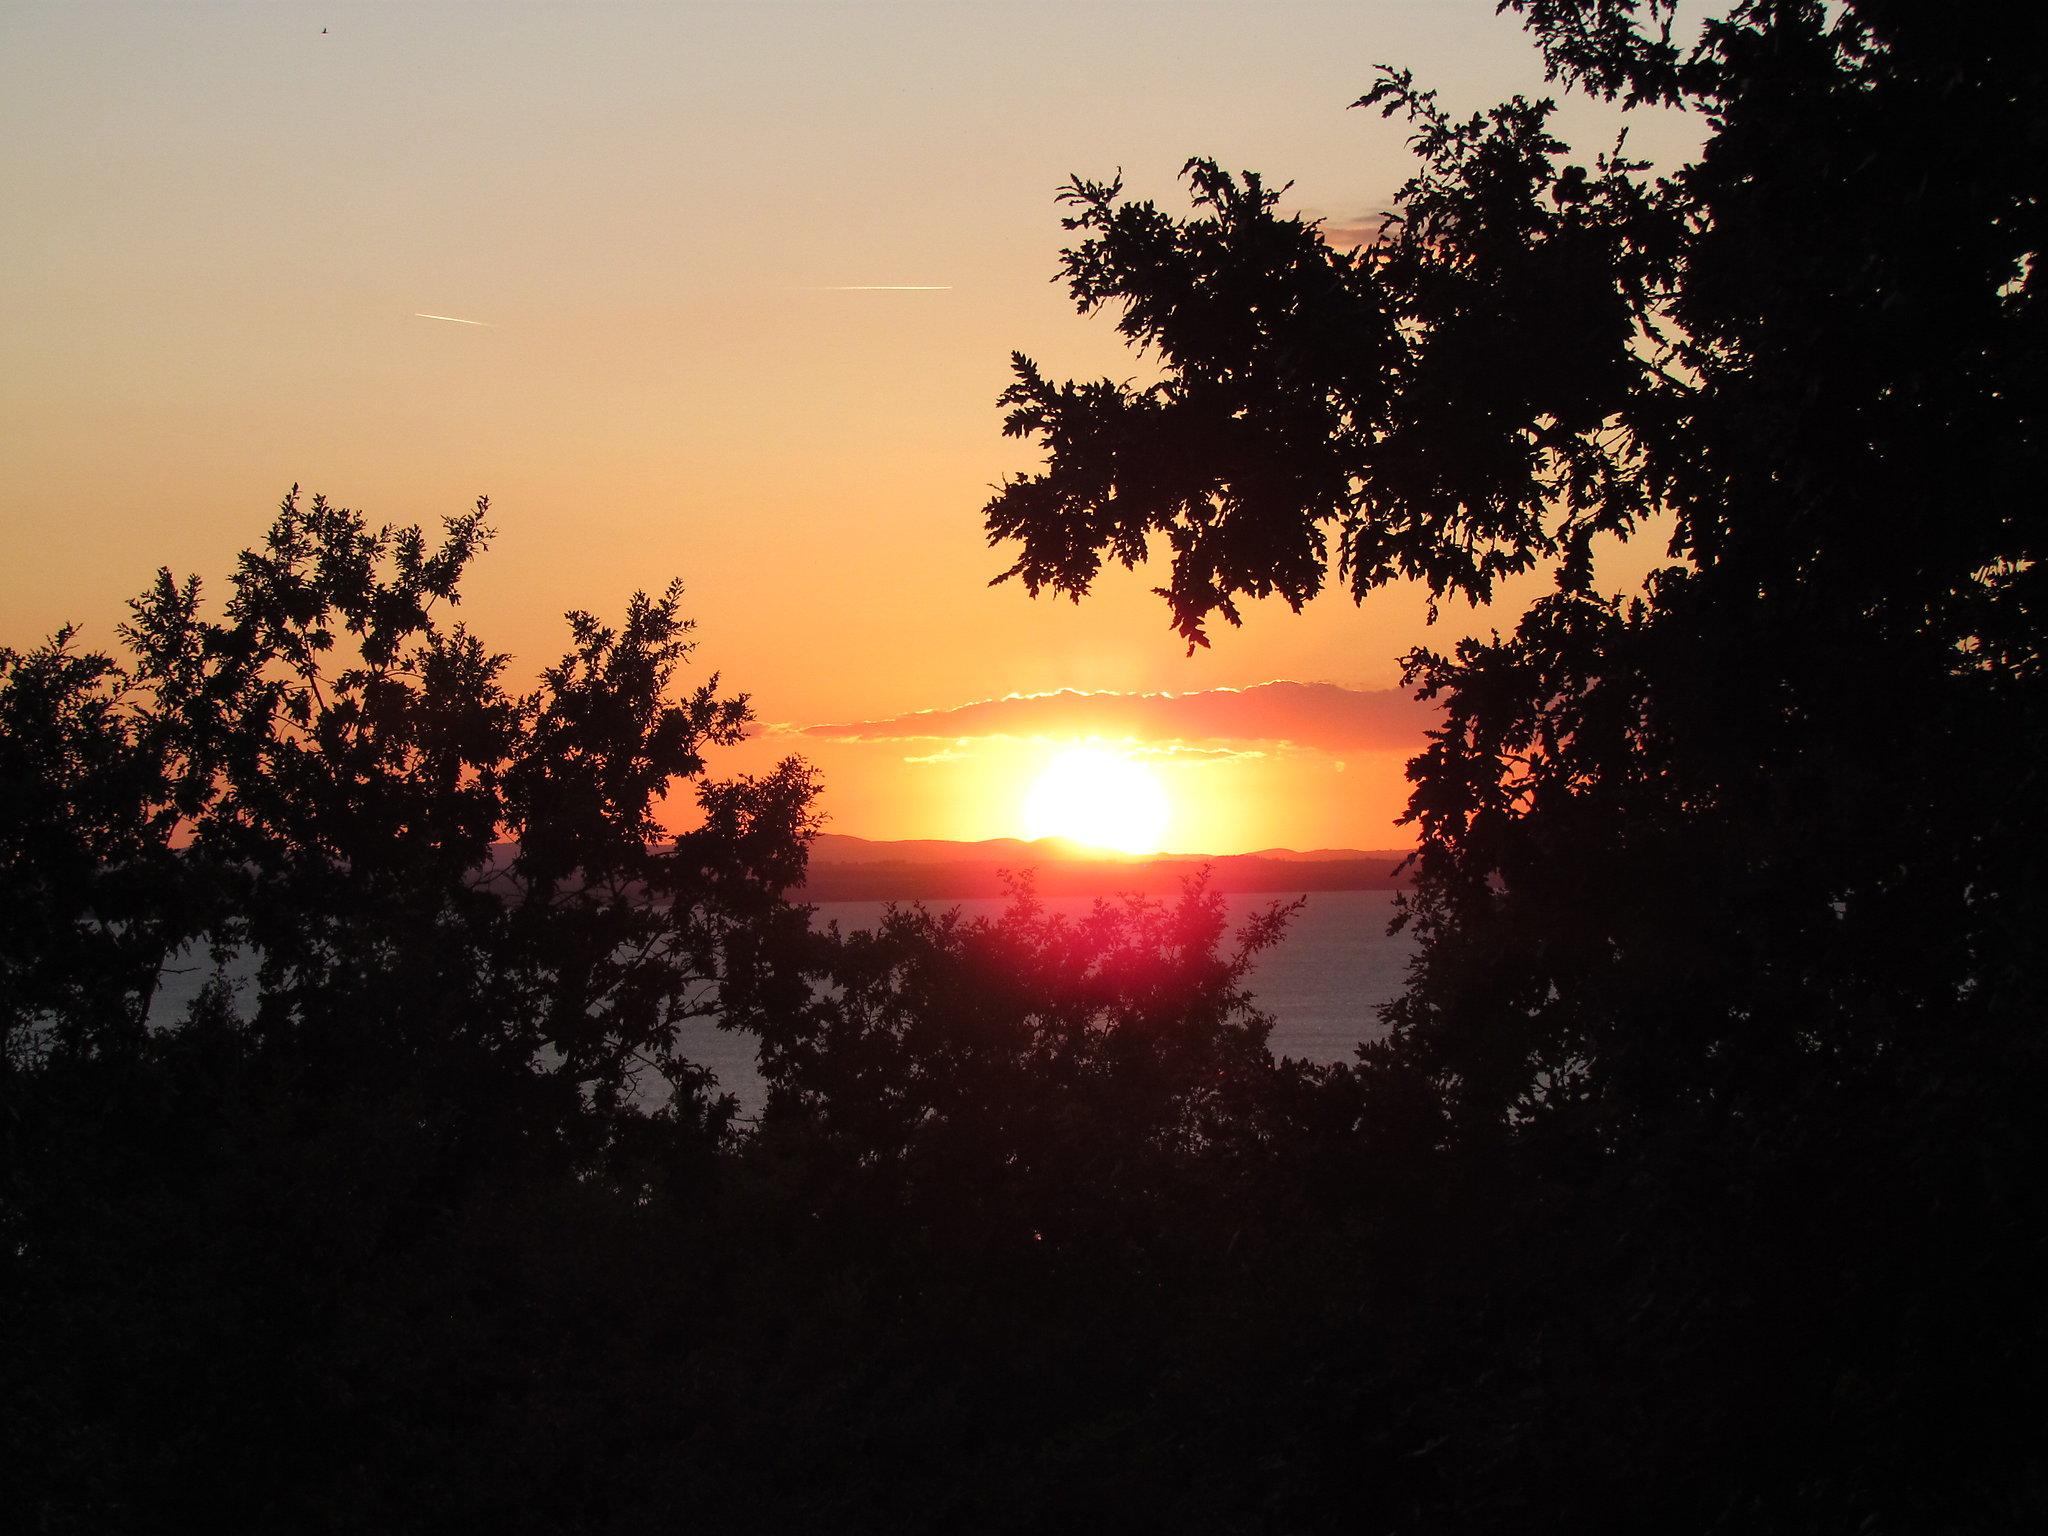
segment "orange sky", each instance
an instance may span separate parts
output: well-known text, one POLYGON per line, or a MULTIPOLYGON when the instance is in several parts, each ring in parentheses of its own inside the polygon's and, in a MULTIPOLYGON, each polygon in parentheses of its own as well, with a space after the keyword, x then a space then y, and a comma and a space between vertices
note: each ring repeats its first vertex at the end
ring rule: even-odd
MULTIPOLYGON (((1286 206, 1357 227, 1384 205, 1407 169, 1401 128, 1349 110, 1380 59, 1410 65, 1460 111, 1542 83, 1522 35, 1485 0, 1307 4, 961 4, 9 6, 0 10, 0 482, 0 643, 24 645, 73 620, 99 645, 158 564, 217 578, 294 481, 385 521, 433 521, 489 493, 500 538, 471 583, 469 622, 530 672, 560 648, 564 608, 616 611, 628 592, 684 576, 707 664, 752 695, 767 730, 717 766, 750 768, 797 749, 823 771, 832 830, 874 837, 1015 835, 1031 782, 1075 733, 1131 733, 1173 805, 1164 843, 1182 851, 1395 844, 1405 746, 1385 729, 1342 739, 1314 723, 1142 704, 1130 719, 988 709, 931 733, 823 730, 1062 690, 1268 699, 1255 686, 1284 679, 1373 695, 1394 686, 1403 649, 1509 620, 1543 578, 1522 583, 1492 616, 1453 611, 1430 633, 1417 592, 1318 601, 1301 617, 1267 604, 1188 659, 1144 575, 1116 574, 1080 607, 985 585, 1009 558, 984 547, 978 514, 995 481, 1030 464, 994 405, 1016 348, 1057 376, 1140 373, 1104 318, 1079 319, 1052 278, 1062 237, 1051 195, 1068 174, 1109 175, 1172 205, 1179 165, 1195 153, 1296 181, 1286 206)), ((1688 126, 1651 122, 1633 131, 1636 151, 1682 150, 1688 126)), ((1630 586, 1657 554, 1649 540, 1609 579, 1630 586)), ((1374 705, 1333 691, 1332 719, 1374 705)), ((1577 112, 1589 151, 1613 135, 1577 112)))

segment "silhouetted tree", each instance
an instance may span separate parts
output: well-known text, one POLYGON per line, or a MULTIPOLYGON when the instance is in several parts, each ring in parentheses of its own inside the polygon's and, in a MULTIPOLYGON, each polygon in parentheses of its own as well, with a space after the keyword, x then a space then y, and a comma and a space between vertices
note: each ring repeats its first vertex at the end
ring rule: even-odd
POLYGON ((897 1193, 913 1189, 932 1219, 1008 1222, 1008 1241, 1060 1242, 1063 1213, 1142 1204, 1148 1179, 1198 1166, 1217 1179, 1258 1135, 1275 1067, 1266 1043, 1271 1021, 1252 1007, 1245 980, 1254 955, 1277 940, 1288 912, 1279 906, 1252 918, 1227 954, 1223 901, 1196 881, 1172 904, 1129 896, 1074 918, 1047 910, 1024 877, 1001 917, 965 920, 956 912, 892 908, 876 929, 817 934, 815 966, 829 981, 807 1008, 757 1021, 769 1094, 765 1135, 788 1129, 834 1148, 843 1167, 867 1169, 897 1193))
POLYGON ((2043 35, 2038 17, 1973 27, 1912 4, 1739 3, 1682 49, 1665 3, 1515 1, 1561 83, 1631 107, 1696 112, 1708 136, 1698 161, 1658 175, 1620 149, 1577 164, 1551 130, 1552 103, 1519 98, 1464 120, 1394 70, 1359 103, 1407 119, 1420 163, 1382 237, 1364 251, 1336 251, 1260 180, 1191 161, 1195 216, 1177 219, 1109 184, 1073 182, 1066 273, 1081 309, 1117 308, 1121 330, 1163 366, 1157 385, 1052 384, 1020 356, 1006 430, 1044 445, 1046 468, 1006 484, 987 508, 990 539, 1021 546, 1008 576, 1078 597, 1108 557, 1136 565, 1156 537, 1170 551, 1169 611, 1191 646, 1244 595, 1305 600, 1338 575, 1357 597, 1404 576, 1442 597, 1489 598, 1500 577, 1551 562, 1558 584, 1507 636, 1409 656, 1406 673, 1448 716, 1412 769, 1420 870, 1411 915, 1424 940, 1415 985, 1396 1012, 1404 1052, 1428 1067, 1472 1135, 1568 1119, 1600 1144, 1800 1078, 1858 1075, 2037 997, 2026 937, 2041 930, 2042 534, 2041 244, 2043 35), (1608 595, 1595 580, 1600 537, 1669 537, 1672 561, 1638 597, 1608 595))
POLYGON ((1028 894, 996 920, 900 910, 873 932, 816 931, 783 893, 800 878, 812 814, 807 770, 715 782, 703 754, 742 732, 746 701, 676 684, 691 643, 675 590, 633 600, 617 626, 572 613, 570 651, 525 694, 504 686, 505 661, 447 614, 487 537, 481 506, 434 540, 292 495, 212 616, 197 585, 163 576, 132 607, 119 656, 83 652, 72 634, 0 659, 0 788, 23 813, 0 828, 7 1078, 0 1136, 0 1434, 13 1452, 8 1498, 30 1530, 173 1528, 646 1530, 689 1520, 773 1529, 1021 1528, 1058 1514, 1181 1501, 1177 1418, 1249 1340, 1146 1410, 1175 1360, 1208 1357, 1212 1313, 1245 1312, 1296 1107, 1341 1114, 1270 1055, 1244 980, 1285 913, 1256 917, 1231 947, 1214 893, 1052 914, 1028 894), (739 1130, 684 1042, 712 1013, 759 1036, 771 1099, 757 1129, 739 1130), (655 820, 666 791, 694 786, 700 824, 673 838, 655 820))
POLYGON ((524 694, 505 687, 506 660, 447 614, 488 535, 482 502, 434 540, 292 493, 261 546, 242 554, 220 617, 207 614, 198 582, 164 575, 133 605, 121 659, 80 651, 69 632, 31 653, 0 652, 0 987, 6 1034, 0 1233, 5 1243, 6 1438, 23 1461, 10 1500, 32 1527, 436 1525, 486 1512, 558 1528, 645 1428, 603 1394, 634 1400, 636 1371, 590 1330, 638 1325, 657 1356, 664 1331, 645 1311, 646 1265, 676 1242, 677 1219, 638 1215, 650 1200, 699 1206, 710 1195, 734 1108, 686 1053, 682 1024, 712 1019, 725 985, 766 997, 768 937, 806 921, 782 894, 800 879, 813 820, 809 771, 794 759, 763 779, 710 780, 703 753, 743 735, 747 700, 676 682, 692 645, 677 586, 633 598, 618 625, 571 613, 571 649, 524 694), (674 787, 695 788, 701 825, 673 837, 656 818, 674 787), (535 1454, 544 1424, 582 1444, 575 1470, 535 1454))
POLYGON ((2047 1376, 2031 1282, 2043 1255, 2042 1030, 2044 644, 2043 225, 2048 35, 2037 12, 1955 13, 1899 0, 1745 0, 1681 43, 1665 0, 1504 0, 1527 21, 1555 81, 1626 109, 1693 112, 1706 138, 1696 161, 1658 173, 1617 147, 1584 164, 1554 134, 1552 103, 1519 98, 1465 119, 1393 69, 1359 103, 1407 120, 1421 165, 1371 247, 1337 251, 1257 176, 1190 161, 1194 215, 1177 218, 1109 183, 1071 182, 1065 274, 1083 312, 1107 309, 1163 374, 1157 384, 1053 383, 1020 355, 1006 430, 1043 446, 1044 467, 1005 484, 986 508, 990 542, 1016 546, 1007 578, 1079 598, 1107 561, 1170 560, 1162 597, 1190 647, 1249 595, 1301 604, 1335 578, 1357 598, 1404 577, 1442 598, 1489 599, 1502 577, 1548 565, 1557 581, 1508 634, 1410 654, 1406 677, 1446 713, 1410 769, 1418 956, 1388 1040, 1305 1098, 1298 1166, 1329 1192, 1350 1172, 1387 1243, 1425 1242, 1453 1314, 1417 1324, 1442 1352, 1405 1384, 1410 1413, 1435 1420, 1428 1527, 1678 1523, 1821 1529, 1860 1521, 2000 1530, 2040 1512, 2043 1460, 1983 1395, 2033 1395, 2047 1376), (1632 597, 1599 585, 1600 550, 1643 536, 1668 542, 1670 563, 1632 597), (1440 1221, 1382 1188, 1421 1176, 1449 1215, 1440 1221))
POLYGON ((677 699, 672 684, 691 647, 679 586, 633 599, 620 626, 571 613, 572 649, 524 696, 503 687, 506 658, 436 612, 458 604, 461 575, 488 539, 482 502, 431 546, 419 529, 370 529, 359 515, 292 494, 261 547, 241 556, 223 619, 205 617, 198 583, 162 573, 122 629, 128 660, 75 652, 70 632, 30 654, 4 653, 5 787, 28 814, 9 822, 6 954, 9 1060, 99 1056, 143 1048, 169 966, 213 967, 194 1007, 260 1042, 288 1039, 357 1054, 459 1049, 560 1085, 565 1100, 609 1115, 641 1089, 645 1108, 696 1106, 705 1078, 677 1053, 678 1024, 713 1014, 726 937, 782 913, 781 892, 800 879, 811 818, 809 774, 793 760, 766 780, 705 781, 703 748, 738 741, 748 720, 745 697, 720 697, 715 678, 677 699), (696 785, 703 826, 670 839, 655 818, 676 783, 696 785))

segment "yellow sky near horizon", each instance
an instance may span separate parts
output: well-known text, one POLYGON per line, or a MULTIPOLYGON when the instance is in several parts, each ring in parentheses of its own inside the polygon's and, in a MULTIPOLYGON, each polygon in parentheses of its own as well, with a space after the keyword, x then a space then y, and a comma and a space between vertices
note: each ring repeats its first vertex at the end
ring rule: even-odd
MULTIPOLYGON (((218 580, 294 481, 384 522, 436 521, 488 493, 499 538, 471 581, 465 617, 530 675, 561 649, 565 608, 617 612, 629 592, 684 577, 704 661, 778 727, 716 765, 751 769, 794 743, 821 768, 832 830, 873 837, 1010 835, 1059 737, 999 732, 931 742, 820 739, 794 730, 1059 690, 1192 693, 1293 679, 1372 693, 1395 685, 1402 651, 1508 620, 1542 578, 1518 585, 1494 617, 1453 610, 1430 632, 1419 592, 1322 598, 1300 617, 1268 603, 1189 659, 1148 591, 1158 572, 1113 573, 1078 607, 986 584, 1009 560, 984 546, 979 512, 994 483, 1032 461, 1001 433, 996 399, 1018 348, 1056 377, 1141 374, 1106 317, 1078 318, 1057 283, 1057 185, 1078 171, 1178 205, 1178 167, 1196 153, 1296 182, 1285 206, 1351 226, 1383 208, 1409 167, 1400 126, 1349 109, 1381 59, 1410 66, 1461 111, 1542 83, 1533 51, 1489 0, 1105 4, 7 5, 0 14, 0 523, 0 644, 28 645, 69 621, 100 645, 159 564, 218 580)), ((1243 737, 1153 759, 1173 810, 1165 846, 1190 851, 1396 843, 1403 753, 1243 737)), ((1687 126, 1646 122, 1631 143, 1684 147, 1687 126)), ((1646 541, 1612 577, 1625 587, 1661 553, 1646 541)))

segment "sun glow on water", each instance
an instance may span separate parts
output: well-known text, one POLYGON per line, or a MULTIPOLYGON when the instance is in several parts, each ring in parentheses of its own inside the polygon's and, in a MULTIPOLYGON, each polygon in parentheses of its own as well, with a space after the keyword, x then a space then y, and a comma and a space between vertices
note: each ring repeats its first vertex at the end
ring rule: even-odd
POLYGON ((1158 852, 1171 812, 1165 792, 1150 769, 1117 750, 1096 746, 1074 746, 1058 754, 1038 778, 1023 805, 1024 834, 1030 838, 1056 837, 1091 846, 1136 854, 1158 852))

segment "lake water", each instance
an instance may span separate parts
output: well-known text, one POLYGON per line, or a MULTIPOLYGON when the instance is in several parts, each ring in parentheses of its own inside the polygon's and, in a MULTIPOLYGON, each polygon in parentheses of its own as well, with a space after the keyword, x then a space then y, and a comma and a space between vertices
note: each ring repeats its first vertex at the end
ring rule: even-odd
MULTIPOLYGON (((1375 1009, 1401 991, 1412 944, 1407 935, 1391 936, 1385 931, 1393 911, 1394 893, 1383 891, 1339 891, 1310 893, 1279 944, 1258 957, 1248 983, 1256 1001, 1275 1021, 1270 1041, 1275 1054, 1325 1063, 1348 1059, 1359 1042, 1385 1034, 1375 1009)), ((748 1117, 758 1112, 766 1094, 755 1063, 753 1038, 700 1019, 685 1026, 684 1055, 710 1068, 748 1117)), ((166 978, 152 1010, 152 1021, 163 1025, 181 1016, 204 978, 207 966, 197 962, 166 978)), ((874 927, 888 907, 882 902, 818 903, 816 922, 837 921, 843 930, 874 927)), ((1269 894, 1236 894, 1223 896, 1232 934, 1253 914, 1282 898, 1269 894)), ((960 911, 968 918, 999 915, 1006 904, 1001 898, 927 904, 960 911)), ((1044 903, 1052 911, 1080 915, 1090 910, 1091 897, 1054 897, 1044 903)))
MULTIPOLYGON (((1248 984, 1258 1005, 1276 1021, 1269 1041, 1275 1054, 1324 1064, 1349 1059, 1358 1043, 1385 1035, 1375 1010, 1402 990, 1413 942, 1406 933, 1391 937, 1386 930, 1393 913, 1394 893, 1386 891, 1311 892, 1279 944, 1257 958, 1248 984)), ((715 1071, 723 1089, 737 1096, 743 1116, 756 1113, 765 1093, 754 1063, 752 1038, 704 1024, 689 1026, 697 1037, 686 1043, 686 1054, 715 1071)), ((819 903, 816 922, 837 921, 843 930, 875 927, 889 904, 880 902, 819 903)), ((1232 934, 1252 915, 1285 898, 1270 894, 1234 894, 1223 896, 1232 934)), ((966 918, 1000 915, 1004 899, 926 903, 936 908, 958 908, 966 918)), ((1047 909, 1080 916, 1091 908, 1091 897, 1047 898, 1047 909)))

